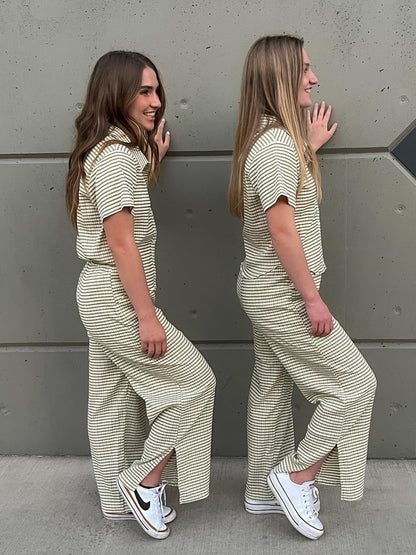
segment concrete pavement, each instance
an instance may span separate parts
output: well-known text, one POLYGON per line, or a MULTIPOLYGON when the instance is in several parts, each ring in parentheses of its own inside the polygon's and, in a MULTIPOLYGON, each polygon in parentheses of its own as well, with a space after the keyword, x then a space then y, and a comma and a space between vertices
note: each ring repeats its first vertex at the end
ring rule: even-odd
POLYGON ((90 461, 87 457, 20 457, 2 456, 0 462, 0 554, 5 555, 85 555, 141 554, 194 555, 286 554, 325 555, 378 555, 383 554, 408 555, 416 553, 416 460, 369 460, 365 498, 357 503, 340 502, 337 488, 321 487, 321 518, 327 532, 317 541, 308 540, 299 535, 282 515, 253 516, 245 512, 242 505, 246 460, 239 458, 213 458, 212 490, 210 497, 203 501, 178 507, 176 489, 168 490, 168 502, 178 510, 177 520, 170 525, 171 536, 160 542, 145 535, 136 522, 110 522, 102 519, 90 461))

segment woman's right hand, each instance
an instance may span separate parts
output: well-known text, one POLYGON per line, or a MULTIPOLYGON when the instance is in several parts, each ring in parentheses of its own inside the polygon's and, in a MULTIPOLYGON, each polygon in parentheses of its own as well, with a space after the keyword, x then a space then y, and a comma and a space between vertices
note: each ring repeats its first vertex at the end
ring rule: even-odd
POLYGON ((315 300, 309 302, 305 302, 305 304, 308 316, 311 323, 311 335, 317 337, 324 337, 330 334, 334 327, 332 315, 319 295, 315 300))
POLYGON ((170 132, 166 131, 164 137, 163 134, 165 122, 164 117, 159 123, 155 137, 155 141, 158 147, 159 151, 159 162, 163 159, 170 145, 170 132))
POLYGON ((151 316, 139 318, 139 324, 142 352, 147 354, 148 357, 152 359, 159 359, 167 352, 167 342, 166 333, 163 327, 160 323, 155 313, 151 316))
POLYGON ((329 129, 329 120, 331 115, 332 107, 330 106, 325 110, 325 102, 321 102, 320 106, 316 102, 313 111, 307 111, 307 127, 308 137, 312 150, 315 152, 331 138, 335 132, 338 124, 334 123, 329 129))

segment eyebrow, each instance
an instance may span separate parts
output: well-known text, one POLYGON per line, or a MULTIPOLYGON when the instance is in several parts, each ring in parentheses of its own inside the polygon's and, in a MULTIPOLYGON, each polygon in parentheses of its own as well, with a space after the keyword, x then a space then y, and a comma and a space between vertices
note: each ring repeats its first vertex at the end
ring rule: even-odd
POLYGON ((159 84, 156 88, 156 89, 152 86, 148 85, 142 85, 140 88, 141 91, 146 90, 150 91, 154 90, 159 90, 159 84))
POLYGON ((308 62, 309 63, 304 63, 304 65, 307 69, 308 68, 310 67, 310 63, 308 62))

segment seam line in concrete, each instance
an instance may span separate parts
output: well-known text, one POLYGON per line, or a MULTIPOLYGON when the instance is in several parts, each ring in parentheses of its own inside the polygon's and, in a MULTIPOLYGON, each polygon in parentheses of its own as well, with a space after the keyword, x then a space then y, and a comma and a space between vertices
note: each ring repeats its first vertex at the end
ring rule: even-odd
MULTIPOLYGON (((87 350, 88 344, 46 345, 33 344, 19 345, 9 345, 0 346, 0 353, 15 352, 83 352, 87 350)), ((374 349, 416 349, 416 341, 410 341, 355 341, 356 346, 360 349, 365 349, 369 350, 374 349)), ((198 349, 206 351, 211 350, 252 350, 252 341, 245 342, 193 342, 198 349)))
MULTIPOLYGON (((15 154, 8 153, 4 154, 0 154, 0 164, 6 164, 10 163, 19 164, 32 163, 40 161, 43 163, 63 163, 68 161, 69 153, 23 153, 15 154)), ((361 155, 370 157, 375 154, 388 153, 389 147, 366 147, 364 148, 332 148, 322 149, 319 153, 320 157, 335 157, 340 155, 347 156, 354 156, 361 155)), ((193 158, 194 159, 202 158, 219 159, 217 160, 229 159, 232 155, 233 150, 226 150, 222 151, 185 151, 167 152, 167 159, 193 158)))

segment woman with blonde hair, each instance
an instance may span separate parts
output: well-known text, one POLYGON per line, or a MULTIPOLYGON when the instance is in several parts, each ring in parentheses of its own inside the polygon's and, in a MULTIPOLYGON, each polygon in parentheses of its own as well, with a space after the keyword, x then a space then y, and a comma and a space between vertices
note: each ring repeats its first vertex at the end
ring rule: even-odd
POLYGON ((77 287, 77 300, 81 318, 89 337, 89 382, 88 429, 93 465, 104 517, 115 520, 135 518, 147 534, 157 539, 169 536, 168 524, 176 517, 175 511, 164 504, 166 480, 179 487, 179 499, 182 504, 207 497, 209 488, 212 420, 215 379, 209 366, 194 346, 165 317, 155 305, 156 279, 155 256, 156 229, 148 191, 149 182, 157 175, 160 162, 169 147, 169 134, 163 136, 165 95, 157 69, 148 58, 136 52, 114 51, 106 54, 99 59, 92 73, 83 110, 76 121, 77 137, 75 147, 70 157, 66 196, 68 213, 77 231, 77 253, 85 262, 77 287))
POLYGON ((318 203, 321 197, 320 175, 316 152, 335 133, 336 123, 328 129, 331 108, 315 105, 312 114, 307 110, 311 105, 311 90, 317 83, 301 38, 289 36, 269 36, 258 39, 249 50, 243 72, 240 109, 229 191, 229 203, 232 214, 242 219, 245 259, 241 264, 237 288, 240 301, 253 326, 255 361, 248 406, 248 478, 245 496, 246 511, 253 513, 284 513, 292 525, 307 538, 317 539, 325 532, 319 517, 320 501, 315 482, 341 486, 341 500, 359 500, 363 493, 368 437, 376 380, 367 363, 339 324, 332 316, 318 292, 325 265, 322 251, 318 203), (295 448, 291 403, 293 383, 316 408, 303 438, 295 448))

